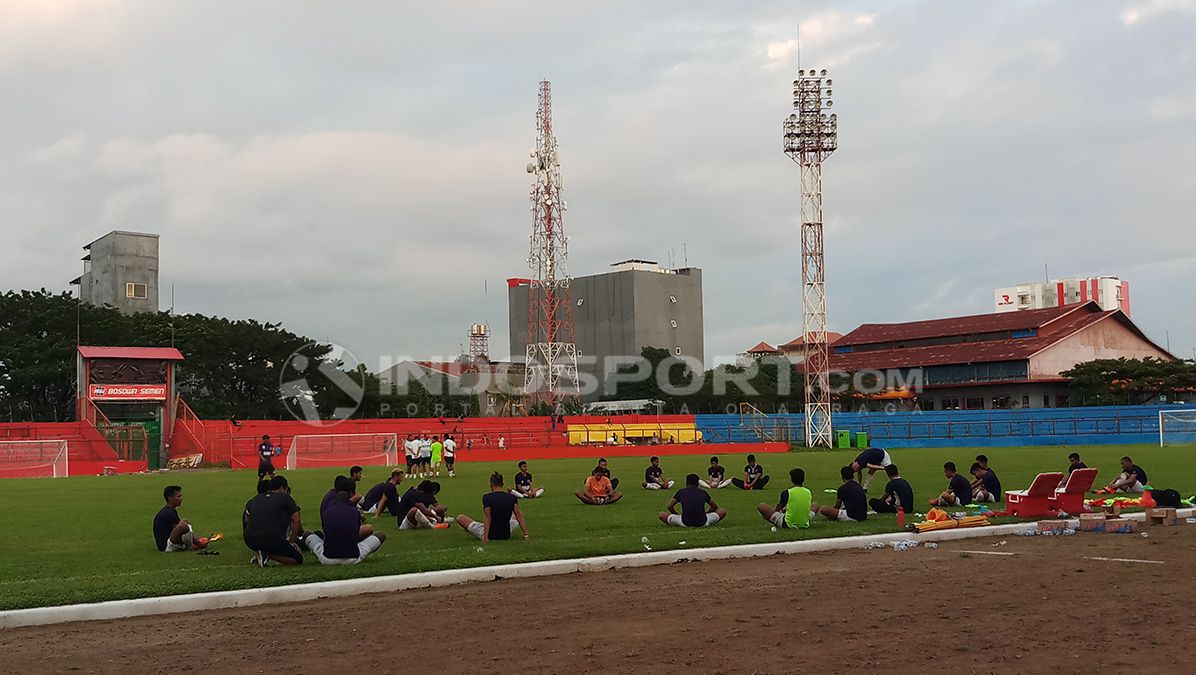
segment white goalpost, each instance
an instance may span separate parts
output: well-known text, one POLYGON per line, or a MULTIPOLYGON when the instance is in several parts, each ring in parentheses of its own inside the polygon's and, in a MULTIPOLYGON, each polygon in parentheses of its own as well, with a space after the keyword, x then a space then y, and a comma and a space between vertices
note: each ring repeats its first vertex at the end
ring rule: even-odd
POLYGON ((41 439, 37 440, 10 440, 0 441, 0 477, 67 477, 69 473, 68 442, 62 439, 41 439))
POLYGON ((398 466, 398 439, 396 433, 363 433, 359 434, 327 434, 297 435, 292 439, 286 459, 286 469, 360 465, 381 465, 398 466))
POLYGON ((1159 411, 1159 441, 1160 447, 1185 445, 1196 445, 1196 407, 1187 409, 1163 410, 1159 411))

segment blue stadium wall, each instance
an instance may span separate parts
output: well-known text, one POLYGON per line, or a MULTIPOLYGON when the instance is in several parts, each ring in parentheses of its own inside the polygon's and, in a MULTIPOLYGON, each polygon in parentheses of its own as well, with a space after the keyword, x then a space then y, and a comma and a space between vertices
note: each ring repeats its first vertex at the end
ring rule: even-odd
MULTIPOLYGON (((1159 439, 1159 411, 1164 410, 1196 410, 1196 405, 1164 405, 1160 406, 1121 406, 1012 410, 838 413, 833 415, 834 431, 866 432, 872 446, 897 448, 965 446, 988 447, 1013 446, 1050 446, 1157 443, 1159 439)), ((755 423, 736 414, 708 415, 695 415, 695 422, 707 442, 756 442, 760 440, 753 427, 755 423)), ((802 416, 797 414, 769 415, 761 422, 773 437, 801 438, 802 416)))

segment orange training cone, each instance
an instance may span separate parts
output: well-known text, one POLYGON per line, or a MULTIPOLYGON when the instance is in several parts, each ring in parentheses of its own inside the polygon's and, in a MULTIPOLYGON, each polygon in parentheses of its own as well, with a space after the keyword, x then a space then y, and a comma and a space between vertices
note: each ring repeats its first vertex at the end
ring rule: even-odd
POLYGON ((1152 508, 1158 505, 1157 504, 1154 499, 1150 490, 1145 490, 1139 501, 1139 505, 1144 508, 1152 508))

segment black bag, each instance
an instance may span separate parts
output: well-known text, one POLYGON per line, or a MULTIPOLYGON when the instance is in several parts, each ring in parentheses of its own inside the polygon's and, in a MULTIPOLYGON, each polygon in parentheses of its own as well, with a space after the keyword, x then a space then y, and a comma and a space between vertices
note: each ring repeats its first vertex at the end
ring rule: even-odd
POLYGON ((1150 491, 1154 500, 1159 507, 1170 507, 1177 508, 1181 506, 1181 496, 1179 492, 1173 489, 1154 489, 1150 491))

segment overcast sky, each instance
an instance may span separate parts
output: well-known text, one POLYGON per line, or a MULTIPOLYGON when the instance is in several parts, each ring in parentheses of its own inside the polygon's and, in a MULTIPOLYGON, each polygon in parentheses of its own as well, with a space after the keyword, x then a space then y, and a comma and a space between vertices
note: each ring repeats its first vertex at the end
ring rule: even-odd
POLYGON ((493 354, 507 354, 506 277, 525 276, 530 218, 524 164, 533 140, 537 82, 551 79, 567 201, 572 275, 592 274, 625 257, 684 261, 704 269, 707 361, 761 341, 784 342, 800 334, 797 168, 780 151, 781 120, 788 113, 800 23, 802 64, 831 70, 840 125, 840 147, 824 168, 829 319, 843 333, 863 322, 903 321, 992 311, 993 288, 1050 276, 1116 274, 1132 282, 1133 317, 1154 340, 1191 359, 1196 344, 1196 217, 1196 0, 941 2, 355 2, 121 2, 113 0, 4 0, 0 2, 0 288, 64 288, 80 271, 81 246, 114 228, 160 233, 163 309, 174 284, 178 311, 277 321, 296 332, 341 343, 373 366, 381 355, 456 355, 472 322, 487 321, 494 327, 493 354))

